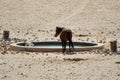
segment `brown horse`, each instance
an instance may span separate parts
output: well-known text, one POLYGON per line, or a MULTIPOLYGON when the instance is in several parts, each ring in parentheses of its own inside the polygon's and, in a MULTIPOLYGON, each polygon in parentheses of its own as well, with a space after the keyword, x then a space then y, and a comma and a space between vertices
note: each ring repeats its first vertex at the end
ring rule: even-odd
POLYGON ((69 42, 69 51, 71 52, 70 46, 72 46, 73 51, 74 50, 74 46, 72 40, 72 31, 69 29, 68 29, 61 27, 56 27, 56 32, 54 36, 57 37, 59 34, 60 36, 60 38, 62 42, 62 48, 63 54, 66 50, 66 45, 68 40, 69 42))

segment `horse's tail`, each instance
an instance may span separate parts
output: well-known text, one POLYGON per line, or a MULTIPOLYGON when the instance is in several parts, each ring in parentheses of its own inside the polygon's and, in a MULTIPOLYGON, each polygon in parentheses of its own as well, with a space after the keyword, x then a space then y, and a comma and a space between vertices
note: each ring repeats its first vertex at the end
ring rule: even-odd
POLYGON ((71 39, 69 41, 69 47, 72 46, 73 51, 74 49, 74 45, 71 39))

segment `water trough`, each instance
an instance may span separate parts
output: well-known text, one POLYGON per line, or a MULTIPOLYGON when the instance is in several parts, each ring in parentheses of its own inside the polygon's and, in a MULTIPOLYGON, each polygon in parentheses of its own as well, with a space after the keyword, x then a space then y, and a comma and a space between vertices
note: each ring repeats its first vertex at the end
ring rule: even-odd
MULTIPOLYGON (((40 52, 58 52, 62 51, 62 49, 61 42, 55 41, 48 41, 46 42, 23 42, 15 43, 10 45, 11 50, 18 51, 25 51, 40 52)), ((103 44, 90 42, 73 42, 74 46, 74 51, 78 51, 89 50, 98 49, 102 49, 103 48, 103 44)), ((67 42, 67 46, 66 49, 68 50, 69 49, 68 44, 67 42)))

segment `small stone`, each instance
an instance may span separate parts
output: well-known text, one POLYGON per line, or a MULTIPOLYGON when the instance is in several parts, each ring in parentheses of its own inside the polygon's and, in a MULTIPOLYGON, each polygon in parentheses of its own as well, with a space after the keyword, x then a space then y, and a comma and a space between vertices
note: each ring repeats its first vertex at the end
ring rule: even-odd
POLYGON ((89 36, 91 34, 89 31, 89 36))
POLYGON ((91 38, 87 38, 87 40, 85 41, 87 41, 91 38))
POLYGON ((39 33, 41 30, 38 30, 39 33))
POLYGON ((3 51, 1 54, 5 55, 7 51, 3 51))
POLYGON ((120 74, 116 75, 119 76, 120 76, 120 74))
POLYGON ((7 76, 6 75, 1 78, 4 79, 7 77, 7 76))
POLYGON ((102 30, 101 34, 105 33, 103 32, 102 30))
POLYGON ((117 30, 120 30, 118 27, 117 30))
POLYGON ((22 72, 21 75, 24 75, 22 72))
POLYGON ((20 33, 20 31, 17 31, 17 33, 20 33))

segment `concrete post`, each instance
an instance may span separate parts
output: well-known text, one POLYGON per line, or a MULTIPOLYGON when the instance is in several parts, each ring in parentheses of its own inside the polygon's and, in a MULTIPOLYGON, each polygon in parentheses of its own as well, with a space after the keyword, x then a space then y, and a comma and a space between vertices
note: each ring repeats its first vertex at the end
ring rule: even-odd
POLYGON ((111 52, 117 52, 117 40, 113 40, 115 41, 110 41, 110 46, 111 52))
POLYGON ((7 40, 8 38, 9 40, 9 31, 5 30, 4 32, 3 30, 3 39, 7 40))

